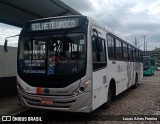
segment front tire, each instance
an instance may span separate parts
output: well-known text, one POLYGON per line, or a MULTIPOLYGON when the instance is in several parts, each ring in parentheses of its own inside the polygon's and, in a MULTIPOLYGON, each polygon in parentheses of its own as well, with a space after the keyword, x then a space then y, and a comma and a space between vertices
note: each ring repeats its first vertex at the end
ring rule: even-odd
POLYGON ((102 108, 104 109, 108 109, 110 107, 112 99, 112 91, 110 86, 109 85, 108 94, 108 101, 107 102, 103 104, 102 108))
POLYGON ((151 70, 151 75, 149 76, 153 75, 153 70, 151 70))
POLYGON ((136 89, 138 86, 138 75, 136 74, 135 80, 135 84, 133 85, 133 89, 136 89))

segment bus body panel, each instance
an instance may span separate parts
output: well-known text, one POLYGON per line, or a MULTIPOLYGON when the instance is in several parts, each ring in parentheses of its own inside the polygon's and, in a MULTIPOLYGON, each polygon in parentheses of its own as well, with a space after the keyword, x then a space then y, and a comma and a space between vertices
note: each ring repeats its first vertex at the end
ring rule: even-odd
MULTIPOLYGON (((93 77, 92 75, 93 85, 93 110, 94 110, 106 102, 107 102, 107 94, 108 90, 107 77, 107 66, 99 70, 98 70, 92 72, 93 77)), ((106 31, 103 30, 95 26, 92 26, 91 28, 91 32, 94 28, 95 29, 98 31, 98 37, 99 37, 105 40, 105 45, 106 43, 105 47, 106 51, 107 51, 106 36, 106 31)), ((107 56, 107 52, 105 53, 107 56)))
POLYGON ((46 89, 50 90, 49 91, 48 95, 55 95, 64 96, 62 95, 66 96, 65 95, 67 96, 72 95, 76 88, 77 90, 78 86, 79 88, 80 80, 78 80, 70 85, 64 88, 57 88, 41 87, 33 87, 24 82, 18 75, 17 77, 17 81, 19 82, 21 87, 24 91, 24 92, 32 94, 45 94, 43 95, 47 94, 43 91, 46 89), (37 91, 38 90, 40 91, 37 91))
POLYGON ((139 82, 143 77, 143 63, 140 63, 140 75, 139 82))
POLYGON ((47 88, 41 88, 41 93, 36 93, 36 87, 32 87, 28 85, 17 76, 18 81, 20 85, 21 86, 17 86, 17 88, 19 92, 20 100, 19 100, 22 105, 26 107, 36 108, 52 110, 64 111, 79 112, 90 112, 91 110, 91 92, 85 92, 79 95, 65 94, 65 96, 63 92, 67 91, 67 92, 71 91, 73 92, 76 88, 77 90, 77 86, 79 86, 79 81, 76 82, 78 83, 73 83, 73 84, 65 88, 60 88, 62 89, 56 88, 48 88, 52 94, 48 95, 47 96, 43 94, 43 90, 47 88), (47 100, 52 100, 53 104, 51 104, 47 103, 47 100), (46 99, 46 103, 42 103, 43 98, 45 101, 46 99), (63 93, 63 96, 62 94, 63 93))
POLYGON ((111 65, 109 66, 108 66, 107 70, 109 70, 108 73, 108 82, 110 82, 113 76, 116 84, 116 95, 120 94, 122 92, 127 89, 131 86, 133 85, 133 81, 132 80, 134 79, 135 71, 133 69, 133 63, 131 62, 126 62, 128 63, 121 61, 116 61, 116 62, 115 64, 115 60, 108 60, 108 65, 111 65), (128 66, 128 70, 127 68, 128 66))

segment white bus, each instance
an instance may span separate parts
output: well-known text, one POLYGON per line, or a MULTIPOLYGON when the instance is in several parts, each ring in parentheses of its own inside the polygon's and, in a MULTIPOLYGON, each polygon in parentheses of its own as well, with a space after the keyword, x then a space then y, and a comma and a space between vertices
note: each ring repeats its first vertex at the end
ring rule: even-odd
POLYGON ((18 100, 21 105, 26 107, 50 110, 76 112, 84 112, 88 113, 103 105, 106 109, 111 103, 112 98, 124 91, 132 86, 136 88, 139 80, 143 77, 143 67, 141 50, 131 45, 105 29, 105 28, 86 16, 68 16, 66 17, 46 18, 28 22, 23 28, 20 34, 19 39, 17 61, 17 78, 18 100))

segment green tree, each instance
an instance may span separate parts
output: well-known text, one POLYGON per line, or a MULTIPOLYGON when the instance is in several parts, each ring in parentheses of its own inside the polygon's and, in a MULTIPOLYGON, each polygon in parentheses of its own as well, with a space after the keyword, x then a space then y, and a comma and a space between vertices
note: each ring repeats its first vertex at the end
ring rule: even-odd
POLYGON ((160 60, 160 48, 155 47, 155 49, 151 51, 154 53, 155 51, 157 53, 155 57, 158 59, 159 62, 160 60), (159 56, 157 55, 158 53, 159 55, 159 56))

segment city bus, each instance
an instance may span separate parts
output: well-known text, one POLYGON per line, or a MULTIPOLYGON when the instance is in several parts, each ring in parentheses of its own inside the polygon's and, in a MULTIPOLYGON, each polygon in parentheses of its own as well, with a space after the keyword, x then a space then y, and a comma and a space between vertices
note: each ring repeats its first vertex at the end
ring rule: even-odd
POLYGON ((61 17, 54 17, 35 20, 29 22, 24 25, 19 37, 17 61, 17 77, 18 103, 25 107, 49 110, 60 111, 89 113, 101 106, 105 108, 109 107, 113 98, 130 87, 136 88, 143 75, 142 51, 122 39, 106 29, 106 27, 85 16, 65 16, 61 17))
POLYGON ((147 76, 151 75, 149 76, 154 75, 155 67, 155 61, 152 57, 148 56, 143 56, 143 75, 145 76, 149 75, 147 76))

